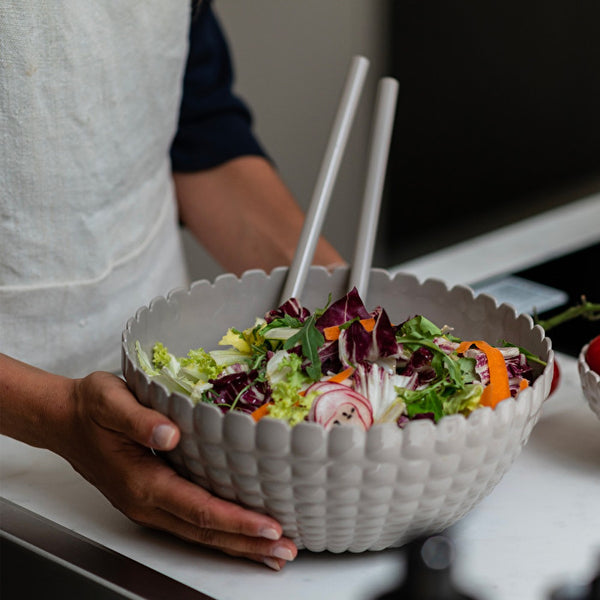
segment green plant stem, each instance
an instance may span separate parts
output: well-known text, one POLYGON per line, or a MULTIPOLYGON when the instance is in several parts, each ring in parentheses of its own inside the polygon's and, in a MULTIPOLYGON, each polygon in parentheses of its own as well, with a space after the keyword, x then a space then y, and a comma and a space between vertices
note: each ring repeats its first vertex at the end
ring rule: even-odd
POLYGON ((582 303, 578 305, 570 307, 564 311, 545 320, 538 320, 536 316, 534 316, 535 322, 547 331, 563 323, 578 317, 582 317, 591 320, 600 320, 600 304, 588 302, 585 298, 582 298, 582 303))

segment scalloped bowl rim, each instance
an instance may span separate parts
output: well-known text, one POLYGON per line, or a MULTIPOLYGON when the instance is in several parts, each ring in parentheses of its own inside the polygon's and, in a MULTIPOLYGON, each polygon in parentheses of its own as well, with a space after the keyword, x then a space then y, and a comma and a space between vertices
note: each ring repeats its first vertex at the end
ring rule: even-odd
MULTIPOLYGON (((232 277, 241 280, 249 275, 260 273, 270 278, 270 274, 286 267, 278 267, 270 273, 260 269, 252 269, 245 272, 239 277, 229 273, 218 275, 213 282, 207 279, 202 279, 192 282, 189 286, 173 288, 164 296, 158 296, 152 299, 149 304, 139 307, 136 311, 134 316, 128 319, 123 333, 122 350, 134 369, 145 378, 149 385, 158 387, 165 396, 171 396, 194 407, 201 407, 219 414, 224 419, 231 413, 223 413, 217 406, 204 403, 194 404, 190 397, 177 391, 171 390, 160 381, 151 378, 140 367, 136 358, 132 357, 126 342, 126 336, 130 333, 133 322, 139 320, 139 316, 146 311, 151 311, 155 303, 164 300, 170 302, 176 296, 180 294, 189 294, 196 286, 209 284, 212 288, 221 280, 232 277)), ((547 342, 548 356, 547 366, 552 366, 554 359, 554 354, 550 338, 546 337, 541 326, 535 324, 531 316, 524 314, 518 314, 513 306, 507 303, 498 303, 495 298, 485 293, 477 294, 468 286, 459 284, 448 286, 443 280, 431 277, 421 280, 416 276, 408 274, 423 285, 428 281, 442 283, 447 290, 460 289, 470 292, 473 299, 477 297, 487 297, 494 301, 498 309, 505 307, 514 313, 516 319, 522 318, 528 320, 532 326, 531 331, 538 329, 547 342)), ((436 424, 426 421, 417 420, 408 422, 400 431, 404 431, 416 425, 420 427, 423 422, 428 422, 435 428, 443 421, 457 418, 469 422, 473 416, 481 411, 495 413, 497 412, 488 407, 482 407, 467 417, 461 414, 445 416, 436 424)), ((304 422, 291 427, 286 421, 277 419, 270 419, 274 421, 279 421, 289 429, 296 429, 308 426, 312 427, 318 424, 304 422)), ((522 391, 514 398, 508 398, 500 402, 498 406, 508 402, 516 402, 517 397, 522 397, 531 391, 531 386, 522 391)), ((249 426, 254 427, 258 425, 247 413, 235 413, 247 419, 249 426)), ((400 271, 392 276, 384 269, 371 269, 375 272, 387 272, 391 280, 398 276, 408 276, 400 271)), ((600 377, 591 370, 584 359, 585 367, 600 381, 600 377)), ((541 376, 536 379, 532 387, 541 385, 541 376)), ((310 267, 314 269, 328 270, 323 267, 310 267)))

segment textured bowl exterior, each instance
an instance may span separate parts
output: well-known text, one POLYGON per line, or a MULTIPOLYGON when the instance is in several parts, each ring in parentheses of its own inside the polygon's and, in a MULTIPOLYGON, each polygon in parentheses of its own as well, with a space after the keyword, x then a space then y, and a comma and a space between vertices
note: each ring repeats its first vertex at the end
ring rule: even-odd
POLYGON ((600 419, 600 375, 591 370, 586 360, 586 355, 589 345, 590 344, 583 346, 578 358, 578 370, 584 395, 592 410, 600 419))
MULTIPOLYGON (((302 423, 292 428, 282 421, 267 418, 255 423, 246 413, 223 413, 209 404, 192 405, 190 400, 146 376, 137 365, 135 350, 136 339, 149 352, 155 341, 163 341, 174 353, 184 355, 192 347, 214 348, 228 327, 246 328, 265 312, 277 306, 287 270, 281 267, 269 274, 251 270, 239 278, 229 275, 195 283, 188 289, 178 289, 138 310, 123 332, 123 372, 128 385, 140 402, 169 416, 182 430, 181 443, 167 457, 179 473, 217 495, 275 517, 298 546, 312 551, 357 552, 400 546, 417 536, 441 531, 460 519, 494 488, 525 445, 551 387, 553 354, 549 340, 528 315, 517 315, 510 305, 497 305, 492 297, 474 294, 468 287, 449 287, 437 280, 420 281, 412 275, 398 274, 392 278, 386 270, 372 269, 366 307, 383 306, 395 323, 421 313, 439 325, 449 324, 462 339, 509 339, 548 360, 548 365, 534 384, 514 398, 503 401, 493 410, 481 407, 468 418, 458 415, 443 418, 437 425, 427 420, 412 421, 402 430, 391 424, 373 426, 367 433, 353 427, 335 428, 328 432, 316 423, 302 423)), ((338 269, 331 274, 324 269, 312 267, 301 302, 311 310, 324 306, 330 292, 334 299, 345 294, 348 269, 338 269)))

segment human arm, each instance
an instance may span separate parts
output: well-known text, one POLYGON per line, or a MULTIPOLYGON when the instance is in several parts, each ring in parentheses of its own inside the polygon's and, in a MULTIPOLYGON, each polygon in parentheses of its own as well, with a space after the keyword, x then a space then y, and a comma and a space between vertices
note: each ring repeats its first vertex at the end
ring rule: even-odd
MULTIPOLYGON (((269 272, 273 267, 291 264, 303 224, 304 215, 291 194, 269 161, 259 156, 243 156, 207 170, 191 173, 174 173, 180 217, 197 239, 227 271, 239 274, 248 268, 261 268, 269 272)), ((329 266, 344 264, 344 260, 331 244, 320 238, 315 252, 314 263, 329 266)))
POLYGON ((242 556, 278 569, 295 556, 297 552, 293 542, 281 536, 281 527, 273 518, 246 510, 239 506, 216 498, 200 487, 180 477, 161 459, 153 454, 150 449, 170 450, 178 443, 180 434, 176 426, 166 417, 139 404, 121 379, 106 372, 95 372, 79 380, 55 375, 0 354, 0 432, 30 445, 51 450, 67 460, 75 470, 101 491, 108 500, 134 522, 172 533, 182 538, 220 550, 233 556, 242 556))

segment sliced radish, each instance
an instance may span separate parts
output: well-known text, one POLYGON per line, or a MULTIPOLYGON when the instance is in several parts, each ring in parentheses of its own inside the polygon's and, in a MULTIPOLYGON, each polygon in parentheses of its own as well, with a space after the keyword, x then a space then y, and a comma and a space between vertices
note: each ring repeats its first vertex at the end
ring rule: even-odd
POLYGON ((328 430, 335 426, 357 426, 364 430, 369 429, 373 422, 372 409, 367 399, 345 386, 340 385, 341 389, 330 390, 319 394, 313 403, 307 420, 318 422, 328 430))
POLYGON ((360 402, 362 402, 372 411, 372 406, 369 400, 359 392, 355 390, 345 383, 334 382, 327 380, 323 380, 310 385, 305 391, 305 395, 316 392, 320 395, 330 392, 336 391, 337 392, 343 393, 351 397, 360 402))
POLYGON ((316 395, 314 396, 320 395, 326 392, 340 390, 340 386, 343 385, 342 391, 349 390, 351 389, 347 386, 336 382, 331 382, 326 380, 322 380, 314 383, 308 386, 304 391, 303 395, 305 396, 316 395))

